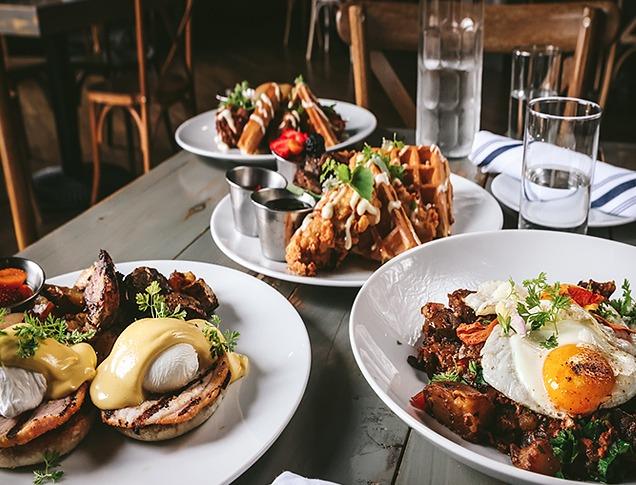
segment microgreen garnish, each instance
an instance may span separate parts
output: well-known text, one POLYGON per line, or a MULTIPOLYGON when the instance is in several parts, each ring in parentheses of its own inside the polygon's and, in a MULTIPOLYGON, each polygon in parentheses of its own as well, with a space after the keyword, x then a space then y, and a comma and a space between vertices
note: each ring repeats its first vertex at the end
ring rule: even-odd
POLYGON ((405 143, 402 141, 397 139, 397 135, 395 132, 393 135, 393 139, 389 140, 385 138, 383 138, 381 148, 384 150, 388 151, 394 149, 402 150, 401 149, 405 147, 405 143))
POLYGON ((34 355, 41 341, 47 338, 51 338, 65 345, 72 345, 92 339, 96 335, 94 330, 83 332, 76 329, 69 333, 67 322, 63 319, 49 315, 45 321, 41 321, 36 317, 25 312, 24 319, 24 323, 17 325, 13 328, 14 334, 18 341, 18 346, 17 355, 22 358, 28 358, 34 355))
POLYGON ((629 326, 636 324, 636 302, 631 294, 630 282, 626 279, 623 282, 621 287, 623 291, 622 297, 617 299, 612 299, 609 303, 614 310, 620 315, 625 323, 629 326))
POLYGON ((558 345, 558 341, 557 336, 556 334, 552 334, 551 336, 544 341, 540 343, 541 346, 547 349, 552 349, 557 347, 558 345))
POLYGON ((59 453, 46 451, 44 454, 44 470, 33 470, 34 477, 33 480, 33 485, 42 485, 46 483, 59 481, 64 475, 64 470, 55 470, 60 467, 59 461, 60 457, 59 453))
POLYGON ((502 328, 503 334, 507 336, 510 334, 510 330, 511 330, 516 333, 515 329, 511 327, 511 316, 509 315, 505 315, 497 314, 497 320, 499 324, 502 328))
POLYGON ((523 285, 526 289, 528 294, 524 302, 517 302, 517 311, 526 323, 530 325, 530 330, 538 330, 548 324, 553 324, 555 335, 558 335, 558 329, 556 325, 560 312, 568 308, 571 304, 571 300, 569 296, 560 294, 560 283, 557 282, 552 285, 547 284, 547 275, 543 271, 535 279, 523 281, 523 285), (549 302, 547 305, 542 305, 541 302, 543 294, 549 302))
POLYGON ((154 281, 146 288, 145 293, 138 293, 136 296, 136 303, 140 311, 145 312, 149 309, 152 317, 153 318, 175 318, 184 320, 187 314, 185 310, 181 310, 180 305, 175 306, 177 307, 171 312, 165 301, 165 297, 161 293, 161 289, 157 281, 154 281))
POLYGON ((220 357, 223 353, 229 352, 233 352, 238 342, 240 336, 240 332, 226 330, 221 336, 219 328, 221 320, 217 315, 213 315, 203 328, 203 333, 210 344, 210 350, 212 357, 216 358, 220 357))
POLYGON ((371 200, 374 182, 373 175, 369 168, 362 165, 357 165, 352 171, 346 164, 338 163, 332 157, 323 164, 320 178, 320 182, 323 183, 333 177, 342 183, 350 186, 363 198, 367 200, 371 200))
POLYGON ((252 98, 249 96, 250 88, 248 81, 244 81, 236 84, 232 91, 228 94, 227 98, 223 98, 220 104, 221 108, 230 107, 242 107, 249 111, 253 110, 254 106, 252 98))
POLYGON ((460 374, 455 370, 451 371, 448 371, 441 373, 434 374, 431 378, 431 383, 442 382, 459 382, 462 380, 460 374))
POLYGON ((483 377, 483 370, 481 364, 474 360, 469 361, 468 369, 469 373, 473 374, 474 378, 474 384, 478 386, 483 386, 487 384, 483 377))
POLYGON ((304 79, 302 75, 303 74, 301 74, 297 76, 294 81, 294 84, 304 83, 304 79))

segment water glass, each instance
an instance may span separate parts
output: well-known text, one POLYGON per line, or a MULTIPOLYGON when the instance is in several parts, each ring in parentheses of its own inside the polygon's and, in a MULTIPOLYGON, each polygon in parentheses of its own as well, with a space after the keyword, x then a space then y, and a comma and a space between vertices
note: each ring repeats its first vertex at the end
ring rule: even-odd
POLYGON ((577 98, 557 97, 543 97, 529 101, 524 143, 521 192, 518 228, 523 229, 545 229, 586 234, 590 205, 591 182, 593 178, 598 146, 599 132, 602 110, 598 104, 577 98))
POLYGON ((508 122, 508 136, 519 140, 523 138, 527 102, 535 98, 558 95, 560 82, 562 63, 561 51, 558 47, 550 45, 533 45, 514 49, 512 55, 511 86, 508 122))
POLYGON ((469 154, 474 136, 479 127, 481 100, 481 87, 483 52, 483 0, 420 0, 420 43, 418 57, 418 81, 416 143, 421 144, 437 144, 447 157, 463 157, 469 154))

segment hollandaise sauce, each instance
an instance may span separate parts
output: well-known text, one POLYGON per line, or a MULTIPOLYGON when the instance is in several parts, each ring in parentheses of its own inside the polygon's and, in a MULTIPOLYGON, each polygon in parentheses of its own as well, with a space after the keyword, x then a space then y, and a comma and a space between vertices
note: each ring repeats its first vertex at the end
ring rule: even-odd
POLYGON ((0 361, 4 366, 20 368, 40 373, 46 378, 47 383, 46 398, 51 399, 58 399, 66 396, 78 389, 83 383, 91 380, 95 375, 96 355, 92 347, 84 342, 71 346, 66 346, 51 338, 46 338, 40 342, 33 356, 26 358, 18 356, 18 339, 15 337, 13 327, 5 329, 6 335, 0 336, 0 361))
POLYGON ((185 321, 172 318, 162 318, 152 319, 148 318, 136 321, 125 329, 117 339, 111 353, 98 367, 96 376, 91 386, 90 392, 93 403, 101 410, 118 409, 141 404, 146 398, 143 387, 144 379, 149 368, 160 354, 177 344, 184 343, 191 345, 195 350, 198 356, 200 370, 206 369, 214 363, 210 351, 210 344, 202 332, 204 321, 200 320, 185 321))

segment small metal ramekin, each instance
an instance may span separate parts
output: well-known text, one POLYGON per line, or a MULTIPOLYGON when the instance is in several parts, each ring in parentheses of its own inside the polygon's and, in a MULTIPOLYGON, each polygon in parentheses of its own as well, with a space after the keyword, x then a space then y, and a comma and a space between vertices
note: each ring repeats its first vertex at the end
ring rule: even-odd
POLYGON ((26 299, 13 303, 7 307, 14 312, 26 310, 39 294, 45 282, 45 273, 41 266, 35 262, 31 260, 19 257, 0 257, 0 269, 11 268, 15 268, 23 270, 26 274, 26 283, 34 293, 26 299))
POLYGON ((229 186, 235 229, 244 235, 254 237, 258 235, 258 230, 255 209, 250 198, 253 192, 262 188, 277 188, 284 189, 287 185, 287 181, 282 175, 272 170, 260 167, 252 166, 241 166, 230 169, 226 173, 226 179, 229 186))
POLYGON ((294 184, 294 181, 296 173, 301 168, 302 162, 294 162, 286 159, 271 151, 276 160, 278 173, 284 176, 289 184, 294 184))
POLYGON ((252 194, 252 199, 256 212, 256 216, 261 247, 264 256, 275 261, 285 261, 285 252, 287 244, 296 230, 301 224, 304 218, 312 211, 316 200, 308 194, 295 194, 285 189, 264 189, 252 194), (302 202, 307 207, 299 209, 285 210, 273 208, 268 203, 285 200, 298 201, 302 202))

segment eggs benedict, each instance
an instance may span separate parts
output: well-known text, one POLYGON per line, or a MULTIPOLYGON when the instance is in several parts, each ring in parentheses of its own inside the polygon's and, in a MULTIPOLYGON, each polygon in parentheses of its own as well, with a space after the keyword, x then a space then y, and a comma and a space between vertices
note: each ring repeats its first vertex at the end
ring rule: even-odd
POLYGON ((228 385, 246 374, 248 367, 248 358, 232 352, 239 334, 221 332, 218 327, 218 317, 210 321, 199 319, 185 321, 181 318, 162 317, 140 319, 128 326, 118 337, 110 354, 98 367, 96 376, 91 385, 90 396, 95 406, 100 409, 102 421, 127 436, 141 441, 159 441, 179 436, 204 423, 216 411, 228 385))
POLYGON ((90 405, 86 405, 89 383, 94 376, 97 359, 93 348, 84 341, 92 337, 93 333, 68 332, 65 321, 52 318, 42 322, 30 315, 24 315, 22 322, 10 326, 0 331, 0 468, 11 468, 42 463, 46 453, 66 454, 73 450, 89 431, 93 418, 90 405))

